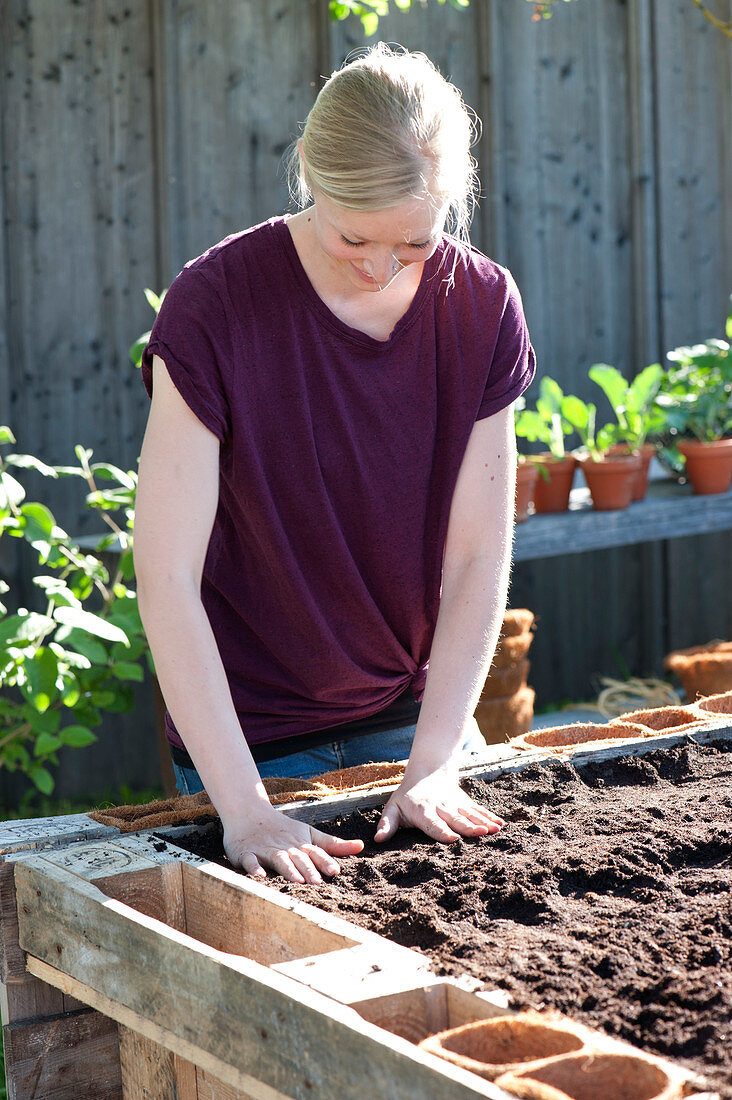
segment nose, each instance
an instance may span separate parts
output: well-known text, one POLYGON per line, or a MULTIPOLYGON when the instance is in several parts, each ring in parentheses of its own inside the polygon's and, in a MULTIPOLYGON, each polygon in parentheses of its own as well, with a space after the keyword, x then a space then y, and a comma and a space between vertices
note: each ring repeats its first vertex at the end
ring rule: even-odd
POLYGON ((400 269, 401 265, 391 252, 381 252, 370 255, 364 259, 364 267, 366 271, 379 285, 384 286, 395 276, 400 269))

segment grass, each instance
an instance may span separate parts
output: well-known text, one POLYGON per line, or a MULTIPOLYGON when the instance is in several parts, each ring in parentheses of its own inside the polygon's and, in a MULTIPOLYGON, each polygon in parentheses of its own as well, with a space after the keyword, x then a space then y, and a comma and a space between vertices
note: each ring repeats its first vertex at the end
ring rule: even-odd
MULTIPOLYGON (((77 799, 57 799, 41 795, 37 791, 29 792, 24 796, 19 805, 13 806, 0 805, 0 819, 6 821, 30 818, 63 816, 86 812, 91 809, 126 804, 143 804, 163 797, 162 790, 153 788, 135 791, 124 785, 119 788, 109 788, 102 793, 81 801, 77 799)), ((7 1100, 7 1093, 4 1058, 4 1048, 0 1043, 0 1100, 7 1100)))

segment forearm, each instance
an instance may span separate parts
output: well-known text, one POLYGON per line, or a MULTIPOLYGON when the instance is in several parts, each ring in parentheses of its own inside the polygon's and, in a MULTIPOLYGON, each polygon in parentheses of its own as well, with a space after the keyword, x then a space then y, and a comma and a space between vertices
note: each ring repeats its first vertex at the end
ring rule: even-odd
POLYGON ((223 666, 209 621, 192 580, 156 577, 155 582, 146 584, 138 579, 140 609, 166 706, 212 801, 225 822, 242 816, 243 809, 257 801, 269 802, 237 717, 223 666))
POLYGON ((505 536, 493 553, 466 561, 445 572, 441 603, 430 656, 430 663, 413 750, 410 758, 411 770, 442 766, 459 750, 478 701, 496 646, 506 604, 510 570, 511 527, 507 524, 505 536))

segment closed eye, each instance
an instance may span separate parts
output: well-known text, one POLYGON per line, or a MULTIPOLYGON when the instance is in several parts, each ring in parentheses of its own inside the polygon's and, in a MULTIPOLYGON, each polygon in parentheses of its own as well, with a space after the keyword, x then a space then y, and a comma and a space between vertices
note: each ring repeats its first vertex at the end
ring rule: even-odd
MULTIPOLYGON (((407 247, 418 249, 427 249, 431 243, 428 239, 428 241, 418 243, 414 242, 407 242, 407 247)), ((347 245, 353 247, 361 247, 365 242, 361 241, 353 241, 341 234, 341 240, 347 245)))

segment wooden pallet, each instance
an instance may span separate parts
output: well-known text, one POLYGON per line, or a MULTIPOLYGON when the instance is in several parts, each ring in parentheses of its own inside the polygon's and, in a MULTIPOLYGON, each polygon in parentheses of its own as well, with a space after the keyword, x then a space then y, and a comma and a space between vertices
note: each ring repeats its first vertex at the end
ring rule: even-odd
MULTIPOLYGON (((365 1090, 375 1100, 507 1098, 495 1085, 424 1052, 415 1044, 427 1035, 458 1024, 506 1013, 505 994, 477 992, 475 983, 439 979, 424 956, 287 896, 257 881, 205 861, 147 833, 125 834, 80 816, 7 824, 0 834, 0 955, 8 1093, 11 1100, 204 1100, 360 1100, 365 1090)), ((283 809, 299 817, 323 819, 384 800, 389 791, 382 789, 283 809)), ((468 773, 485 778, 548 758, 546 753, 510 753, 503 747, 468 773)), ((631 751, 638 753, 688 739, 682 734, 580 754, 596 761, 631 751)), ((693 733, 696 742, 732 735, 731 728, 718 725, 693 733)), ((596 1046, 627 1051, 629 1046, 594 1034, 596 1046)), ((665 1069, 691 1084, 691 1076, 665 1063, 665 1069)))

